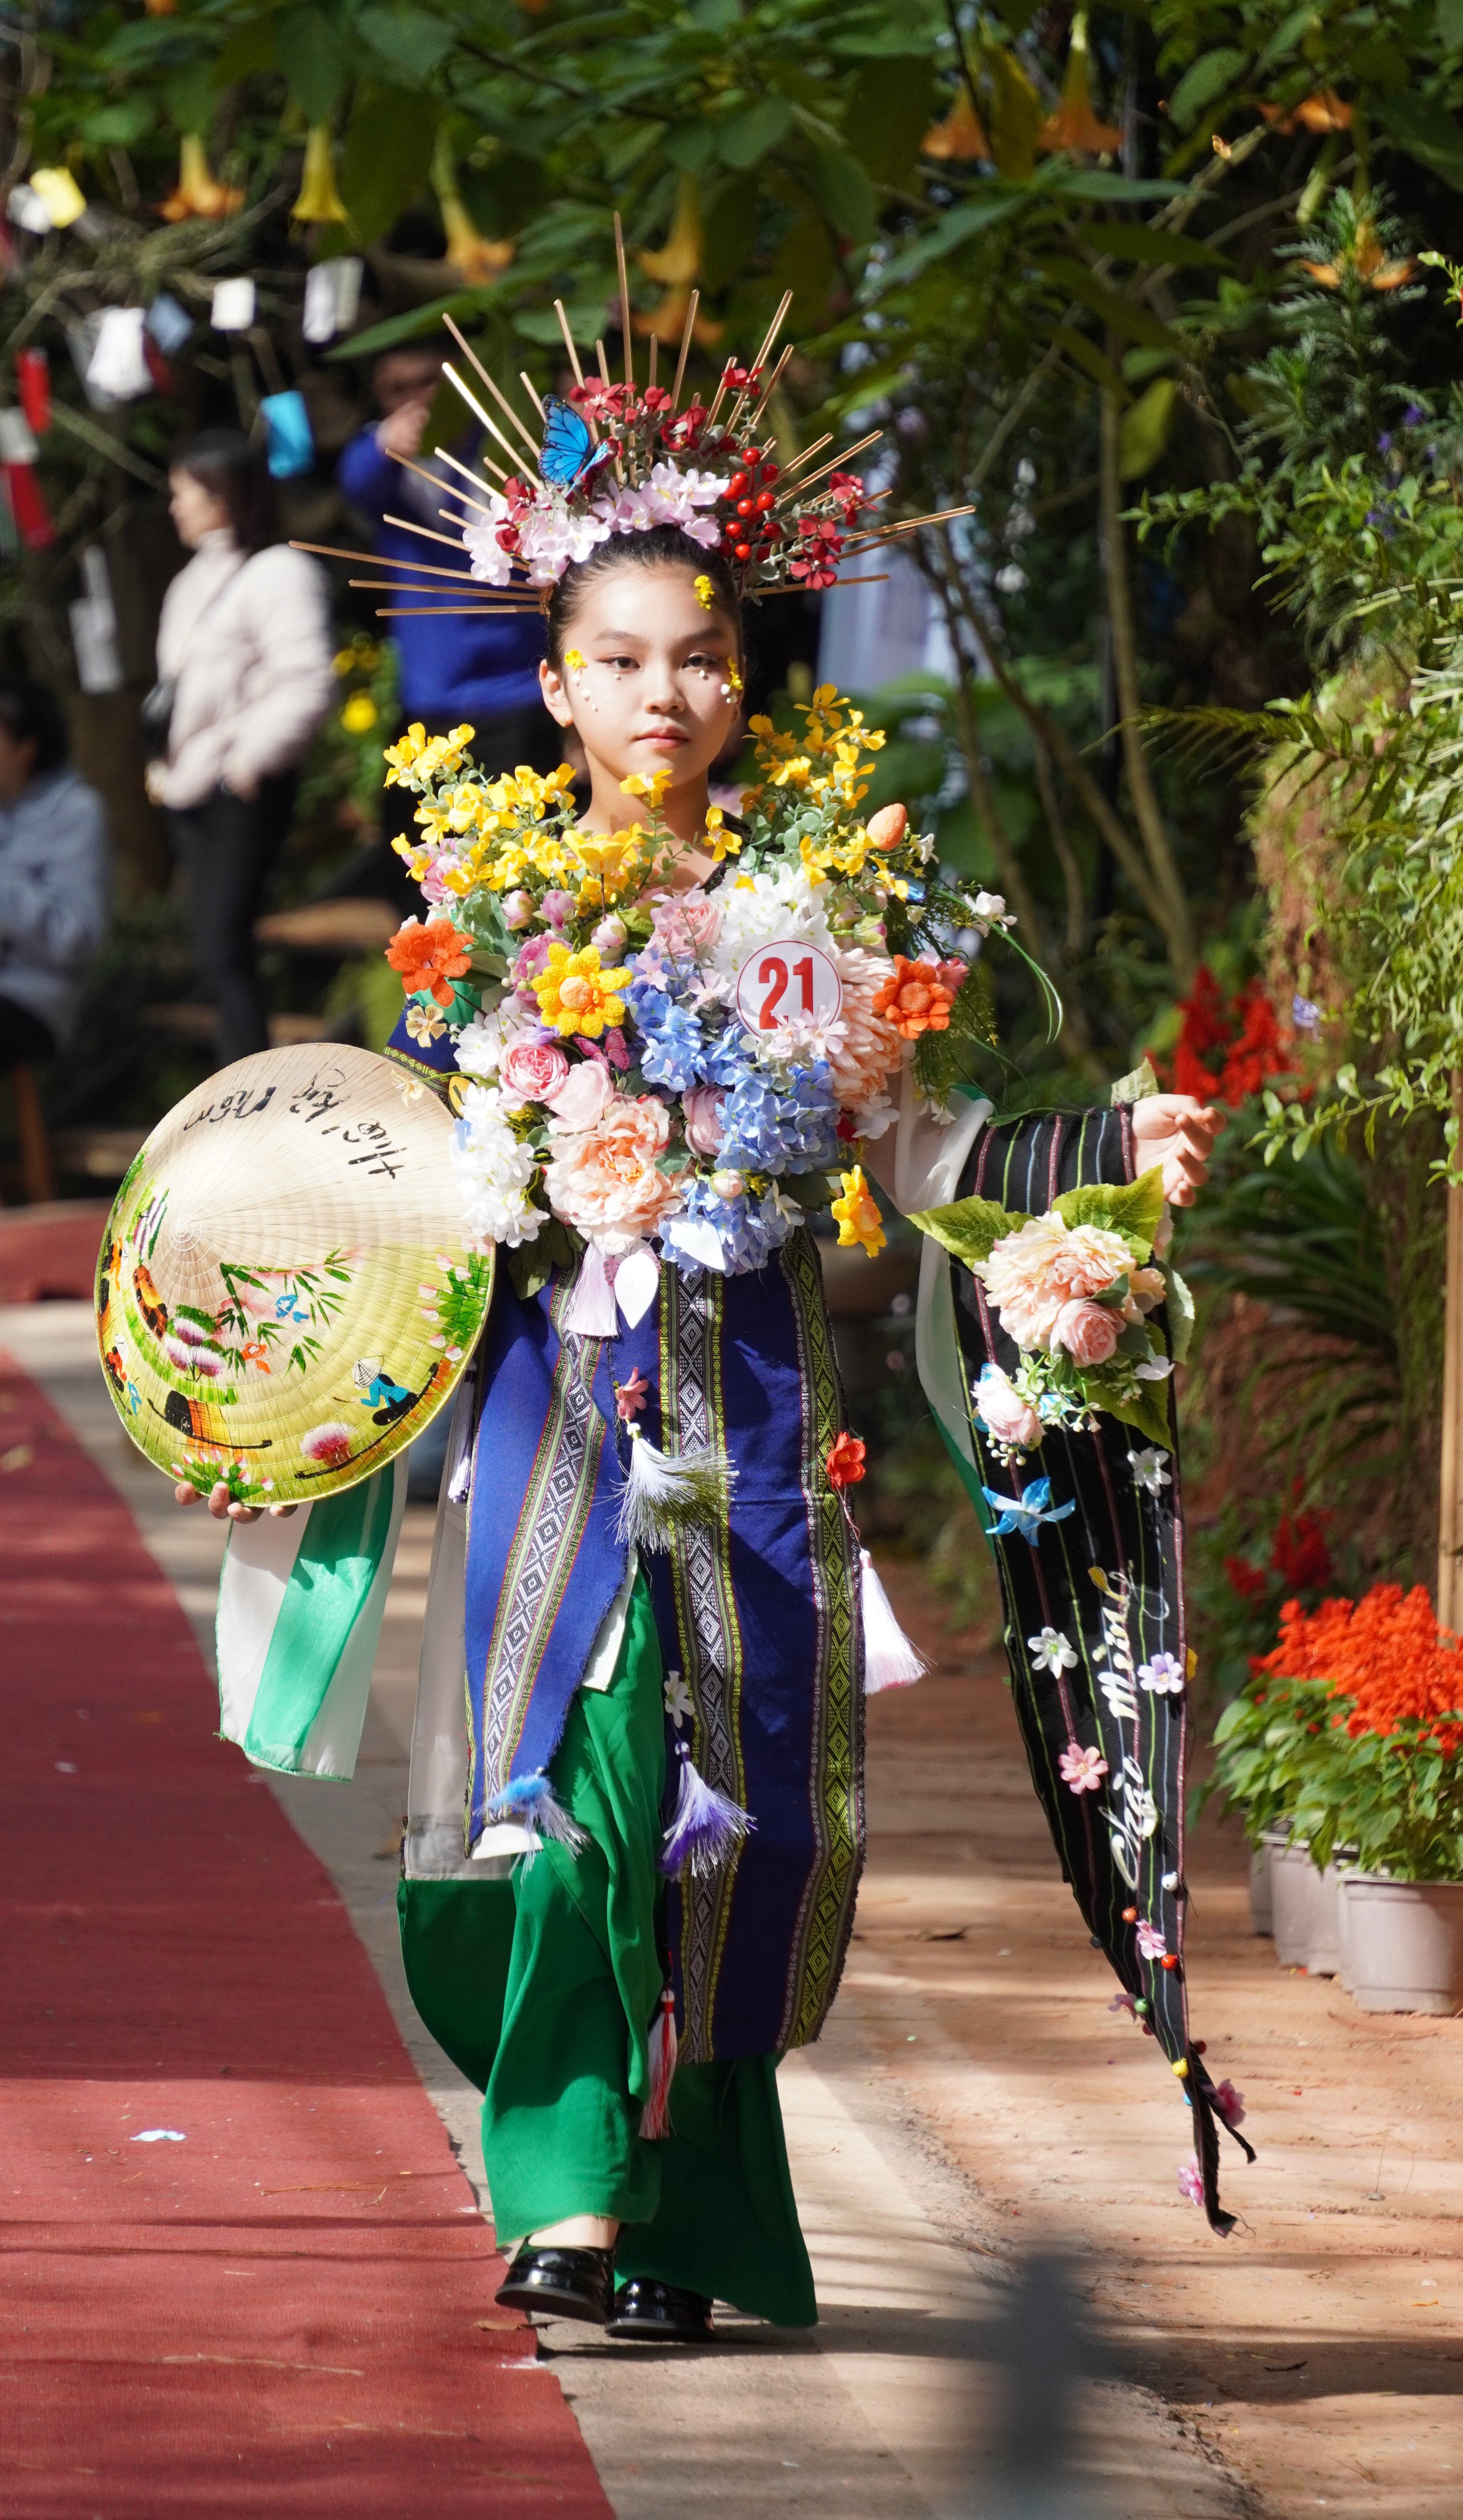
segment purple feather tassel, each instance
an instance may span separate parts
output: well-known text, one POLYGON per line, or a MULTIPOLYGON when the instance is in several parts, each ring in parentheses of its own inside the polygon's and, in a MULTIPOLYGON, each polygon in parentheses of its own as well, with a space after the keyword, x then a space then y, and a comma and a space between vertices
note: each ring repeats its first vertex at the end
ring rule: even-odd
POLYGON ((696 1769, 687 1744, 678 1739, 676 1745, 680 1771, 676 1808, 663 1839, 659 1867, 663 1873, 673 1876, 687 1866, 697 1878, 707 1878, 730 1860, 754 1824, 749 1814, 730 1798, 707 1784, 696 1769))

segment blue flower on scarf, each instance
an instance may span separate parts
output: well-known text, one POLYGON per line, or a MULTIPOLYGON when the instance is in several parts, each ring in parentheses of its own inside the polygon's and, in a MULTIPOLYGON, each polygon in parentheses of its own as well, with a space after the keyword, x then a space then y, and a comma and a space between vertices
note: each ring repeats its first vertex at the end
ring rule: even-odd
POLYGON ((1017 1532, 1033 1549, 1038 1546, 1041 1526, 1060 1522, 1075 1511, 1075 1499, 1055 1508, 1050 1506, 1051 1483, 1049 1478, 1043 1477, 1025 1486, 1019 1499, 1005 1497, 985 1486, 982 1492, 988 1504, 998 1516, 993 1527, 994 1538, 1017 1532))

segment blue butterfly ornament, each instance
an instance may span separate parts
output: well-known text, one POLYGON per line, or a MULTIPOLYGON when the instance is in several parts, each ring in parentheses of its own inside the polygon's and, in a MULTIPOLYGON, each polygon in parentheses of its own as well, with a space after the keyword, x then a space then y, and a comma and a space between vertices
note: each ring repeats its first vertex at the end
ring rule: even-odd
POLYGON ((993 1537, 1001 1537, 1016 1532, 1034 1549, 1038 1546, 1041 1526, 1060 1522, 1075 1511, 1075 1499, 1057 1508, 1050 1507, 1051 1481, 1044 1477, 1026 1485, 1018 1499, 1005 1497, 985 1486, 982 1492, 988 1504, 999 1517, 993 1526, 993 1537))
POLYGON ((571 405, 556 397, 548 398, 544 435, 540 459, 541 476, 552 486, 572 488, 586 473, 607 459, 608 447, 596 447, 589 424, 571 405))

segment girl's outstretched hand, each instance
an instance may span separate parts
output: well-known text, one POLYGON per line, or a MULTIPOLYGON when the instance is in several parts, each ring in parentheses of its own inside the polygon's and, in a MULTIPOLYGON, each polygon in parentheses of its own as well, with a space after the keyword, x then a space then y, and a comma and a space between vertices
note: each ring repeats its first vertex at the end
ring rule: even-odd
POLYGON ((1131 1116, 1140 1171, 1161 1165, 1165 1197, 1172 1206, 1191 1206, 1199 1190, 1209 1178, 1209 1159, 1215 1141, 1224 1125, 1225 1115, 1187 1095, 1161 1094, 1146 1097, 1132 1105, 1131 1116))
MULTIPOLYGON (((208 1510, 217 1520, 226 1518, 242 1522, 252 1522, 260 1518, 262 1508, 247 1506, 231 1499, 229 1488, 224 1482, 217 1482, 207 1498, 208 1510)), ((174 1489, 176 1503, 182 1507, 193 1506, 200 1492, 188 1482, 179 1482, 174 1489)), ((271 1506, 267 1510, 273 1517, 284 1518, 293 1514, 297 1508, 294 1503, 271 1506)))

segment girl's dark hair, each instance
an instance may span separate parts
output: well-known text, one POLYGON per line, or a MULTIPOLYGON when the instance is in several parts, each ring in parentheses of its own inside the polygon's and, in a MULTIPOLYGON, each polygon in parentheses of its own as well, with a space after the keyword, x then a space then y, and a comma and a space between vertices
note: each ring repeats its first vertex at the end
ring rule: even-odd
POLYGON ((31 774, 36 777, 63 767, 67 758, 69 746, 66 717, 55 696, 45 685, 25 676, 0 676, 0 725, 18 742, 34 742, 35 751, 31 774))
POLYGON ((222 428, 200 435, 172 454, 171 468, 183 471, 225 504, 236 543, 246 558, 283 538, 274 490, 264 450, 253 445, 242 432, 222 428))
POLYGON ((561 671, 567 638, 595 581, 625 565, 649 569, 683 565, 711 580, 718 608, 730 617, 735 630, 739 652, 744 652, 745 640, 740 600, 726 558, 720 551, 704 549, 676 525, 658 525, 646 531, 624 535, 614 534, 595 548, 584 562, 569 565, 554 586, 546 608, 548 659, 556 671, 561 671))

